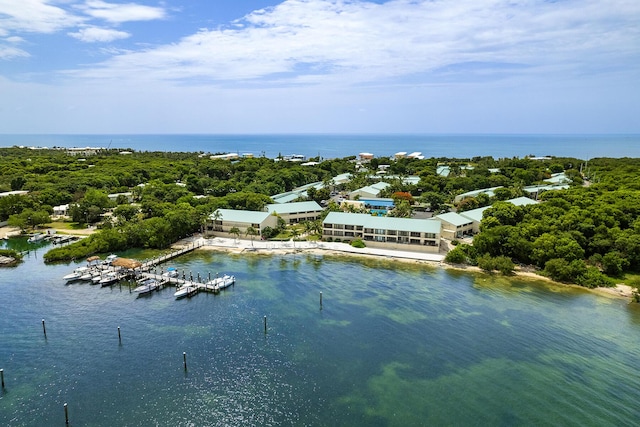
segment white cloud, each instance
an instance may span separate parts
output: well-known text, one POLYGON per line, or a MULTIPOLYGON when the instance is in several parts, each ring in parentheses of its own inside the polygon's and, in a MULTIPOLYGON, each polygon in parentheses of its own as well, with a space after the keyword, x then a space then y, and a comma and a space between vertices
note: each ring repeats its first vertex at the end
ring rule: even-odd
POLYGON ((130 34, 126 32, 117 30, 95 27, 80 28, 77 32, 71 32, 67 34, 83 42, 91 43, 98 42, 109 42, 120 39, 124 39, 130 37, 130 34))
POLYGON ((0 0, 0 31, 4 30, 5 32, 14 31, 41 33, 52 33, 62 29, 74 26, 83 23, 83 18, 70 13, 62 8, 51 5, 47 0, 0 0))
POLYGON ((13 46, 4 46, 0 44, 0 60, 6 60, 18 58, 23 57, 29 57, 30 55, 25 51, 21 49, 17 48, 13 46))
MULTIPOLYGON (((226 28, 202 30, 173 44, 117 56, 93 69, 81 71, 87 77, 116 77, 136 75, 151 79, 217 81, 248 81, 265 78, 272 82, 307 84, 330 81, 349 83, 373 82, 399 78, 425 79, 424 75, 501 74, 509 67, 512 73, 526 73, 528 69, 585 72, 604 63, 638 68, 637 58, 640 51, 638 28, 640 17, 640 2, 625 0, 570 0, 559 2, 536 0, 467 0, 447 1, 394 0, 381 4, 362 1, 320 0, 288 0, 274 7, 254 12, 226 28)), ((96 10, 111 11, 101 1, 92 2, 96 10)))
POLYGON ((166 15, 165 9, 158 7, 154 7, 132 3, 122 4, 110 3, 99 0, 87 0, 84 5, 79 7, 84 13, 94 18, 102 19, 114 23, 120 23, 132 21, 143 21, 163 19, 166 15))

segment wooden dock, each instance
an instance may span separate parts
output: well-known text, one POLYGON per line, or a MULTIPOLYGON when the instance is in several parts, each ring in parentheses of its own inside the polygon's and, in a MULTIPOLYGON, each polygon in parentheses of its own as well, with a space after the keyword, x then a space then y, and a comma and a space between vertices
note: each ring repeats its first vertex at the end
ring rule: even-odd
POLYGON ((205 281, 203 277, 200 281, 194 281, 193 278, 188 279, 177 277, 170 278, 159 274, 150 273, 146 272, 141 274, 141 277, 147 278, 151 278, 158 281, 161 285, 158 290, 165 286, 175 285, 177 289, 187 286, 189 286, 196 289, 190 296, 199 292, 204 292, 219 293, 220 289, 214 285, 209 283, 211 280, 205 281))
POLYGON ((143 262, 141 268, 142 271, 147 271, 156 266, 166 261, 170 260, 179 256, 193 251, 203 246, 204 246, 204 241, 200 240, 184 247, 171 252, 171 253, 160 256, 147 261, 143 262))

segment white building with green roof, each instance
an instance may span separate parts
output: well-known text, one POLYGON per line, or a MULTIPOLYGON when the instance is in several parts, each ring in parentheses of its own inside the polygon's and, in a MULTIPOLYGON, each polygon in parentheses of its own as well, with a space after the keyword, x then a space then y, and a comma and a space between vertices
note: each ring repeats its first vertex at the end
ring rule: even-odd
POLYGON ((356 239, 361 239, 366 242, 367 246, 393 249, 432 252, 438 253, 439 249, 441 230, 441 221, 432 219, 415 219, 372 216, 368 214, 361 214, 338 212, 330 212, 323 222, 323 238, 328 239, 348 241, 356 239))
POLYGON ((313 221, 319 218, 323 210, 323 209, 316 201, 306 201, 302 202, 297 202, 278 204, 278 203, 266 205, 265 210, 271 214, 277 214, 288 223, 292 224, 307 221, 313 221))
POLYGON ((238 229, 241 236, 246 235, 248 227, 252 227, 257 231, 258 235, 262 235, 262 231, 267 226, 273 228, 277 227, 277 217, 268 212, 262 211, 236 210, 230 209, 218 209, 212 214, 208 218, 205 231, 207 235, 216 235, 228 237, 234 237, 230 232, 234 227, 238 229))
POLYGON ((443 238, 451 240, 462 238, 465 235, 473 233, 473 220, 460 214, 453 212, 449 212, 434 216, 442 222, 442 229, 441 233, 443 238))

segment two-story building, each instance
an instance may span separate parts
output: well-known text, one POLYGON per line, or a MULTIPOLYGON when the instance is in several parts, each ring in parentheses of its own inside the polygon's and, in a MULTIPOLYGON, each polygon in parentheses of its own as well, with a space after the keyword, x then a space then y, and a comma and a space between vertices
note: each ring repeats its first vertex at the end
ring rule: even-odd
POLYGON ((319 218, 323 210, 323 209, 316 201, 306 201, 302 202, 278 203, 267 205, 265 209, 269 214, 277 214, 287 223, 292 224, 307 221, 313 221, 319 218))
POLYGON ((347 241, 357 239, 361 239, 366 242, 367 246, 393 249, 432 252, 438 252, 439 248, 441 232, 441 224, 440 220, 381 217, 364 214, 337 212, 330 212, 323 222, 323 238, 347 241))
POLYGON ((245 236, 250 226, 261 236, 265 227, 275 228, 277 225, 277 217, 268 212, 260 211, 237 210, 227 209, 218 209, 212 214, 208 218, 205 230, 205 234, 209 236, 216 235, 214 236, 235 237, 230 231, 234 227, 238 229, 240 236, 245 236))

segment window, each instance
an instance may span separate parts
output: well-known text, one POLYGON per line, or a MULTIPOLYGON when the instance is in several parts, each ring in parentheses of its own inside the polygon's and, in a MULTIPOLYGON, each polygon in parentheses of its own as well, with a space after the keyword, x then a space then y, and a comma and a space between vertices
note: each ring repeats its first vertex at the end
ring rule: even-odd
POLYGON ((394 236, 397 234, 397 231, 395 230, 387 230, 387 235, 391 235, 394 236))
POLYGON ((399 236, 407 236, 410 234, 406 231, 399 231, 399 236))
POLYGON ((419 232, 411 232, 410 235, 412 237, 421 237, 421 233, 419 232))

